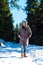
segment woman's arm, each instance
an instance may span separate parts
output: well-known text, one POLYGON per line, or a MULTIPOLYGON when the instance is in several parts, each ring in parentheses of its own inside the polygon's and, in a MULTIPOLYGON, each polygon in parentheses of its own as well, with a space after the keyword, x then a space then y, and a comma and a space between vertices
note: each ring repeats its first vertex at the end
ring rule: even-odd
POLYGON ((28 31, 29 29, 28 33, 29 31, 29 37, 28 35, 29 39, 32 35, 32 32, 30 27, 28 25, 28 31))

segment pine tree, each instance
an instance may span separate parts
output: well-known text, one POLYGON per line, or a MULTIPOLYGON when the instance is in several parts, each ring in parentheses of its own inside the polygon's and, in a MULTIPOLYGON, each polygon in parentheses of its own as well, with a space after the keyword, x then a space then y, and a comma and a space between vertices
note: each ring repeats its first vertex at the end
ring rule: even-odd
POLYGON ((4 39, 6 41, 12 41, 14 37, 14 28, 13 23, 12 14, 10 14, 10 8, 9 10, 8 0, 1 0, 0 3, 0 38, 4 39))
POLYGON ((16 40, 13 40, 17 43, 19 43, 18 33, 19 27, 18 23, 17 25, 16 23, 15 31, 15 35, 14 39, 16 40))
MULTIPOLYGON (((39 26, 43 21, 43 11, 42 13, 43 9, 43 1, 42 3, 43 0, 40 0, 40 2, 37 2, 37 0, 27 0, 27 5, 26 9, 27 13, 27 17, 28 23, 32 29, 33 34, 32 37, 32 41, 31 39, 32 43, 37 44, 38 44, 42 45, 41 44, 39 41, 39 40, 40 39, 39 36, 40 35, 39 32, 40 31, 39 28, 41 26, 39 26), (37 38, 38 38, 39 38, 38 40, 37 38), (39 34, 39 35, 38 35, 38 34, 39 34)), ((43 25, 43 24, 42 23, 42 25, 43 25)), ((42 41, 43 40, 41 40, 41 41, 42 41)))

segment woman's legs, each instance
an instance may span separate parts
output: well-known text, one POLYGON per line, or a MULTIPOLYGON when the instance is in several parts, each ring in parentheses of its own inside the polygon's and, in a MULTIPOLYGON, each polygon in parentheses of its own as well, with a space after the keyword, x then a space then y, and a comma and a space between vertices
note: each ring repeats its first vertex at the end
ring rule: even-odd
POLYGON ((26 46, 23 46, 22 44, 21 49, 21 57, 27 57, 26 54, 26 46))

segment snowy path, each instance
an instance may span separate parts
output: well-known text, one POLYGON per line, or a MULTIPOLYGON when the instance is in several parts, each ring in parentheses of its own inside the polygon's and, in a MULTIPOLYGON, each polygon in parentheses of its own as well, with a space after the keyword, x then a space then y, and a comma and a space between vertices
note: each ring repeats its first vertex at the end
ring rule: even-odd
POLYGON ((21 49, 19 45, 18 44, 12 45, 10 43, 10 46, 8 45, 4 47, 5 46, 0 47, 0 65, 24 65, 22 64, 27 65, 43 65, 43 47, 36 46, 32 45, 29 45, 27 49, 27 53, 28 57, 26 58, 21 58, 20 51, 21 49))
MULTIPOLYGON (((33 65, 37 65, 33 62, 32 63, 32 59, 28 56, 28 58, 22 58, 24 59, 20 58, 20 53, 17 54, 18 53, 12 53, 10 54, 14 56, 10 57, 2 58, 0 60, 0 64, 5 65, 21 65, 25 64, 26 65, 31 65, 29 64, 33 65), (16 55, 16 58, 15 56, 16 55)), ((9 53, 8 55, 10 55, 9 53)))

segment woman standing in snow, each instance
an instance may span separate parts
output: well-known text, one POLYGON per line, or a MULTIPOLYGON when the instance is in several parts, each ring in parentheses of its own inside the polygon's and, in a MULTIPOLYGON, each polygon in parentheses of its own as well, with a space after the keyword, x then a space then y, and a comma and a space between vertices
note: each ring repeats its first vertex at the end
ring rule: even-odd
POLYGON ((27 21, 23 21, 22 24, 22 25, 19 30, 18 35, 19 39, 20 38, 21 50, 21 57, 27 57, 26 54, 26 50, 27 42, 31 36, 32 34, 32 32, 30 28, 27 24, 27 21))

